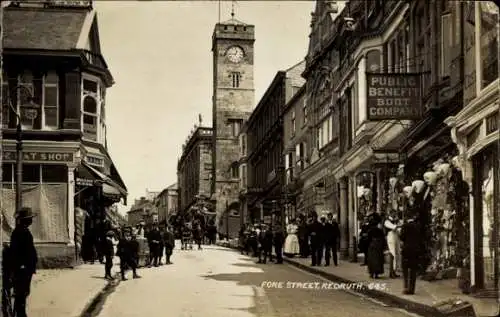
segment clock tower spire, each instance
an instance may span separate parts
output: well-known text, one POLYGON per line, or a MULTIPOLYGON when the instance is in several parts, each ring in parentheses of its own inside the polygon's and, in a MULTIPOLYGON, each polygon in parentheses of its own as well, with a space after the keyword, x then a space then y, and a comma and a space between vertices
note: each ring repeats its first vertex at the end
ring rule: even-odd
MULTIPOLYGON (((213 116, 212 169, 213 173, 212 180, 212 198, 216 203, 216 219, 218 224, 229 219, 229 231, 231 237, 237 236, 240 224, 238 212, 240 212, 239 201, 239 167, 238 163, 240 155, 239 138, 240 131, 244 123, 250 116, 254 107, 254 26, 234 19, 234 8, 235 0, 233 4, 230 21, 215 24, 212 40, 213 64, 213 102, 212 110, 213 116), (230 216, 224 216, 228 212, 230 216)), ((226 233, 225 225, 221 230, 226 233)))

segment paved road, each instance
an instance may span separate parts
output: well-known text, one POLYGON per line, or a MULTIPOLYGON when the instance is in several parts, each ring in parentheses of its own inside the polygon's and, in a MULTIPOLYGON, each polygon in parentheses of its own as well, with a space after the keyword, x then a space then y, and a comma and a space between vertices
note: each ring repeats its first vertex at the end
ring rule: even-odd
POLYGON ((319 282, 322 286, 326 281, 287 265, 267 264, 255 264, 255 260, 229 250, 218 247, 205 247, 204 250, 184 251, 176 250, 173 259, 173 265, 141 270, 142 279, 123 281, 107 299, 99 316, 104 317, 120 316, 124 317, 163 316, 190 317, 319 317, 376 317, 380 316, 397 317, 408 317, 409 313, 388 307, 344 291, 323 289, 271 288, 278 286, 261 287, 263 281, 288 282, 319 282))

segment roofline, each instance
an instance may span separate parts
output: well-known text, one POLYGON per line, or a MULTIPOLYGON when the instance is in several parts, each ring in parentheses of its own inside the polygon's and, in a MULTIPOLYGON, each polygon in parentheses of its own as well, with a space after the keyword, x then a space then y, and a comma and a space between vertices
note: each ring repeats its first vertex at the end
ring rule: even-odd
POLYGON ((247 125, 251 125, 253 120, 257 115, 257 114, 263 106, 265 103, 265 101, 269 96, 273 90, 278 84, 280 80, 286 79, 287 72, 285 71, 278 71, 262 97, 259 101, 257 105, 250 116, 246 121, 247 125))
POLYGON ((83 24, 81 28, 80 34, 78 40, 76 44, 76 48, 79 49, 85 49, 85 45, 90 33, 94 20, 96 16, 96 10, 92 9, 86 16, 83 24))
POLYGON ((292 97, 285 106, 283 112, 283 114, 287 113, 291 107, 299 98, 299 97, 304 95, 306 90, 306 84, 304 83, 300 88, 292 97))

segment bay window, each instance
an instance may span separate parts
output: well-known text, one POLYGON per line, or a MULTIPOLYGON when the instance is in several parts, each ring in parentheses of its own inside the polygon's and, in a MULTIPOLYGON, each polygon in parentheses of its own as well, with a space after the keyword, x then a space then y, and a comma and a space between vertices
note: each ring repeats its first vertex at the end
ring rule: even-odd
POLYGON ((106 129, 105 118, 105 87, 101 84, 100 80, 91 76, 84 74, 82 82, 82 116, 81 120, 84 138, 93 141, 105 144, 106 129))

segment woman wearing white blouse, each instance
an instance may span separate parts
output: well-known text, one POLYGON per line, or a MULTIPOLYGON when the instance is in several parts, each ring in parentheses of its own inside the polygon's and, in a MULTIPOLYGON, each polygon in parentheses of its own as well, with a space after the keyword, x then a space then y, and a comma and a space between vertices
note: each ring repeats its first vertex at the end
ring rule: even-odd
POLYGON ((297 235, 298 227, 295 221, 293 219, 287 227, 287 236, 285 240, 283 253, 287 256, 291 257, 297 254, 299 254, 299 241, 297 235))

